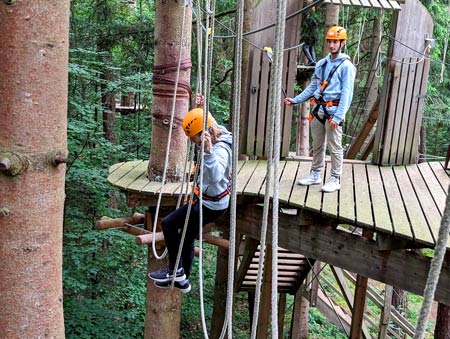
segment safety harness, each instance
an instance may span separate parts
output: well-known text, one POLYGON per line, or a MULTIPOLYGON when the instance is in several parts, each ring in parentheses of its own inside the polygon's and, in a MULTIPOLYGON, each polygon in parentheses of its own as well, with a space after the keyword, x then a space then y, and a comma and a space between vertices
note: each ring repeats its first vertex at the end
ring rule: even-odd
MULTIPOLYGON (((328 113, 327 108, 339 105, 340 100, 338 99, 332 100, 327 102, 323 98, 323 93, 333 76, 336 71, 345 61, 351 59, 345 58, 337 64, 334 65, 328 75, 327 80, 323 81, 321 85, 319 94, 319 98, 312 97, 310 101, 310 105, 315 105, 311 111, 310 116, 309 114, 308 120, 311 121, 315 118, 324 125, 326 121, 331 121, 333 116, 328 113), (322 107, 324 113, 323 117, 320 117, 319 112, 320 107, 322 107)), ((327 62, 322 65, 322 79, 324 79, 327 62)), ((343 126, 343 121, 339 122, 339 126, 343 126)))
MULTIPOLYGON (((231 194, 231 188, 230 184, 225 191, 215 196, 210 196, 205 193, 202 194, 202 198, 203 200, 212 201, 216 202, 219 201, 226 196, 231 194)), ((195 164, 193 170, 193 174, 197 171, 199 171, 197 164, 198 147, 196 146, 194 153, 194 160, 195 164)), ((195 187, 194 188, 194 199, 193 204, 195 204, 199 199, 200 194, 200 190, 198 186, 197 186, 195 187)), ((231 143, 222 140, 218 142, 222 142, 226 144, 231 148, 231 143)), ((199 174, 198 172, 197 177, 197 179, 199 174)))

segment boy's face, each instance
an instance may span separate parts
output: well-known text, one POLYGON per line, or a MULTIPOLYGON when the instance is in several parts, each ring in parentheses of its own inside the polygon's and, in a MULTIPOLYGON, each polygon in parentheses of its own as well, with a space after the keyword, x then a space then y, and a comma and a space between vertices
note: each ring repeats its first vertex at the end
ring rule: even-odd
POLYGON ((327 38, 327 43, 328 49, 331 54, 334 54, 339 53, 340 49, 345 46, 345 40, 328 40, 327 38))
POLYGON ((197 145, 197 146, 201 146, 201 138, 202 132, 201 132, 197 134, 191 137, 190 136, 190 141, 197 145))

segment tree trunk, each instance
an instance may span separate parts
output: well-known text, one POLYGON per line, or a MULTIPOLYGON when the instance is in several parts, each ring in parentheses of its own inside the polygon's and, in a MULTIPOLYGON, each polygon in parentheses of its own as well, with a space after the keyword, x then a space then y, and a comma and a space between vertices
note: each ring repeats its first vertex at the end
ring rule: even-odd
MULTIPOLYGON (((162 181, 169 130, 169 126, 177 68, 181 50, 181 67, 179 75, 174 120, 174 127, 172 131, 170 155, 167 174, 168 181, 178 181, 182 178, 186 153, 186 138, 181 126, 182 120, 189 108, 189 88, 191 62, 190 60, 192 11, 190 7, 183 7, 182 2, 175 1, 157 0, 155 4, 155 49, 153 73, 153 85, 152 126, 151 149, 148 171, 149 181, 162 181), (184 9, 185 11, 185 25, 181 27, 184 9), (180 41, 182 34, 184 38, 180 41)), ((145 334, 144 339, 157 338, 180 338, 179 330, 181 313, 181 301, 180 292, 176 289, 164 291, 155 287, 149 282, 147 288, 145 334)), ((161 263, 152 258, 152 250, 150 245, 148 265, 149 271, 155 270, 167 263, 161 263)))
MULTIPOLYGON (((339 19, 339 5, 328 4, 327 6, 326 4, 326 17, 325 22, 326 30, 328 30, 331 26, 335 26, 338 25, 339 19)), ((323 55, 325 56, 329 53, 328 48, 326 43, 324 43, 323 48, 323 55)))
POLYGON ((153 93, 151 151, 148 172, 149 179, 153 181, 161 181, 164 169, 171 114, 173 105, 173 94, 176 81, 177 69, 181 49, 181 61, 174 117, 174 127, 172 131, 170 155, 168 165, 167 178, 168 182, 176 182, 182 178, 186 153, 186 137, 181 126, 183 118, 189 109, 191 60, 191 43, 192 13, 190 7, 186 7, 185 23, 183 29, 181 27, 183 12, 182 2, 157 0, 155 4, 155 49, 153 73, 153 93), (182 34, 184 38, 180 41, 182 34))
POLYGON ((103 119, 103 131, 105 139, 111 142, 111 143, 115 143, 116 139, 114 128, 115 128, 116 115, 115 98, 115 93, 108 90, 107 84, 114 80, 114 75, 111 69, 106 69, 101 77, 104 82, 101 84, 103 119))
POLYGON ((2 338, 65 338, 62 302, 62 235, 64 196, 65 165, 67 154, 67 115, 69 0, 53 1, 35 0, 31 1, 16 1, 9 5, 7 1, 0 1, 0 34, 2 41, 0 48, 0 95, 2 102, 0 106, 0 222, 2 231, 0 235, 0 332, 2 338))
POLYGON ((397 310, 403 314, 405 314, 405 313, 408 308, 407 292, 397 287, 393 286, 392 304, 397 310))

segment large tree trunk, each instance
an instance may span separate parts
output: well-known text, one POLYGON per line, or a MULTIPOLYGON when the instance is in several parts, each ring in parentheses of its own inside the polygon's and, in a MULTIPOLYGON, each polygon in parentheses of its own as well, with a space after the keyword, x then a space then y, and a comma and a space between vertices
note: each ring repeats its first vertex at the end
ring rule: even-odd
POLYGON ((62 233, 64 198, 65 163, 67 155, 67 80, 68 56, 69 0, 47 1, 43 0, 25 1, 18 0, 9 6, 6 1, 0 1, 0 34, 2 41, 0 48, 0 96, 2 103, 0 107, 0 223, 2 231, 0 235, 0 332, 2 338, 64 338, 64 326, 62 302, 62 233))
MULTIPOLYGON (((178 83, 174 121, 174 127, 172 131, 170 155, 167 171, 167 181, 178 181, 182 178, 186 153, 186 138, 181 126, 182 120, 189 108, 190 86, 189 88, 191 64, 190 60, 192 15, 190 7, 183 8, 183 2, 172 0, 157 0, 155 4, 155 49, 153 73, 153 91, 151 152, 148 170, 148 176, 150 181, 162 181, 169 131, 169 124, 173 101, 173 94, 179 57, 181 50, 181 66, 178 83), (185 24, 182 28, 183 11, 185 10, 185 24)), ((179 330, 181 314, 181 301, 180 292, 176 289, 163 290, 156 288, 149 282, 147 290, 146 306, 145 339, 156 338, 180 338, 179 330)), ((148 266, 149 270, 154 270, 168 263, 159 263, 153 258, 151 245, 149 247, 149 257, 148 266)))
POLYGON ((172 131, 171 146, 167 175, 167 180, 173 182, 178 181, 182 178, 186 153, 186 137, 182 129, 181 124, 184 116, 189 109, 191 60, 191 41, 192 15, 191 8, 187 7, 184 27, 182 27, 183 9, 182 2, 172 0, 168 1, 158 0, 155 4, 155 49, 153 73, 153 93, 151 151, 148 172, 149 179, 153 181, 161 181, 164 168, 171 113, 173 104, 173 98, 177 69, 181 51, 181 60, 174 119, 174 127, 172 131), (183 42, 179 42, 183 34, 183 42))
MULTIPOLYGON (((326 17, 325 22, 326 30, 328 30, 331 26, 335 26, 338 25, 339 21, 339 5, 328 4, 327 6, 326 4, 326 17)), ((325 43, 324 42, 323 49, 323 55, 325 56, 329 53, 327 44, 325 43)))

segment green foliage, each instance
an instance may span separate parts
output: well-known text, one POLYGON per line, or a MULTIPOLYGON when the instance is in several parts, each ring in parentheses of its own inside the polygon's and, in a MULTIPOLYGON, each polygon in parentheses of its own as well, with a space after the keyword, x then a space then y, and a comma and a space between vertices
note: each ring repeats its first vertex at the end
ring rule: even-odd
POLYGON ((343 339, 347 338, 345 334, 339 331, 337 327, 329 323, 327 319, 316 309, 312 308, 310 311, 309 316, 310 339, 321 339, 330 338, 339 339, 343 339))

